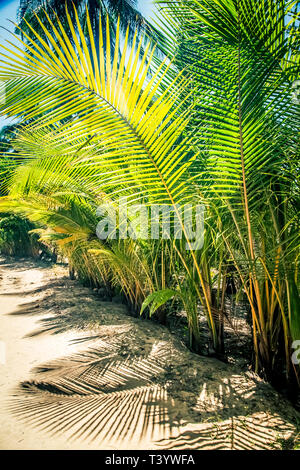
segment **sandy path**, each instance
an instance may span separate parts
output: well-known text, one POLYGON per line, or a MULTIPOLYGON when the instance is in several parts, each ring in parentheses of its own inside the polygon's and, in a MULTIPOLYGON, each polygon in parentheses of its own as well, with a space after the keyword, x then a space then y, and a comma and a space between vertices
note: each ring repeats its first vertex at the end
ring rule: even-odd
MULTIPOLYGON (((144 401, 160 400, 165 401, 165 391, 160 387, 143 387, 143 383, 139 384, 136 403, 132 406, 139 415, 127 433, 132 437, 124 436, 121 442, 110 433, 115 425, 117 416, 112 414, 107 422, 104 430, 97 440, 74 438, 74 429, 80 432, 82 427, 95 423, 95 413, 88 411, 79 419, 75 419, 70 433, 67 426, 63 433, 51 432, 42 433, 17 417, 10 408, 12 402, 20 403, 18 386, 22 382, 37 378, 36 374, 31 371, 41 364, 63 357, 69 358, 72 354, 87 350, 77 340, 95 334, 95 330, 74 328, 52 335, 50 330, 31 336, 40 329, 42 322, 48 319, 51 311, 45 299, 49 293, 48 284, 58 276, 48 268, 39 267, 33 262, 23 261, 0 265, 1 286, 0 291, 0 339, 4 345, 5 358, 0 363, 1 378, 0 385, 0 449, 67 449, 104 449, 135 448, 139 449, 156 447, 150 444, 154 438, 169 437, 169 433, 160 432, 162 424, 158 423, 156 431, 154 420, 144 415, 150 412, 143 408, 144 401), (148 420, 148 428, 145 429, 145 420, 148 420), (45 290, 39 289, 45 285, 45 290)), ((124 420, 128 420, 132 408, 126 404, 127 396, 116 396, 110 401, 114 408, 127 406, 124 420)), ((101 408, 101 400, 97 396, 92 411, 96 410, 101 408)), ((72 406, 67 406, 66 412, 57 419, 58 423, 62 417, 68 417, 68 412, 72 406)), ((126 325, 116 325, 118 331, 128 330, 126 325)), ((30 401, 32 397, 26 397, 21 406, 26 410, 26 402, 30 401)), ((110 325, 109 337, 114 331, 115 325, 110 325)), ((54 410, 62 403, 54 403, 54 410)), ((67 294, 72 298, 72 294, 69 290, 67 294)), ((51 397, 47 394, 51 404, 51 397)), ((122 313, 125 307, 121 306, 122 313)))
POLYGON ((1 315, 0 340, 4 342, 5 362, 1 361, 0 366, 1 375, 0 384, 0 449, 67 449, 72 448, 63 438, 53 437, 43 437, 38 430, 24 428, 24 424, 13 416, 7 409, 7 399, 11 397, 19 383, 32 376, 31 370, 41 362, 51 360, 74 351, 78 350, 78 346, 69 342, 78 337, 78 332, 66 332, 53 336, 48 334, 33 338, 25 337, 36 329, 38 320, 47 316, 47 312, 38 316, 16 315, 9 315, 23 309, 25 305, 42 298, 41 292, 34 294, 30 293, 47 282, 48 271, 42 268, 30 267, 31 263, 26 262, 24 269, 11 269, 11 265, 2 265, 0 273, 2 277, 0 288, 0 309, 1 315))
POLYGON ((296 422, 300 415, 267 384, 252 374, 243 374, 233 367, 210 358, 199 357, 189 352, 181 342, 165 328, 153 323, 128 316, 123 305, 102 301, 90 290, 66 278, 60 267, 51 268, 28 261, 5 263, 0 261, 0 339, 5 345, 6 358, 0 357, 0 449, 247 449, 294 448, 298 439, 296 422), (31 369, 42 366, 38 373, 31 369))

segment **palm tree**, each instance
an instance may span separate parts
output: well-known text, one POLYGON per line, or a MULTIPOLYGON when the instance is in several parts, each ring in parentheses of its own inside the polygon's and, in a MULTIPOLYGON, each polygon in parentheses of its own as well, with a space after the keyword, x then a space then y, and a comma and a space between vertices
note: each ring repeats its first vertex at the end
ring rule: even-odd
MULTIPOLYGON (((163 63, 149 81, 147 75, 151 62, 147 59, 154 55, 154 48, 150 49, 150 42, 146 47, 141 61, 138 61, 143 40, 137 41, 137 32, 131 45, 128 49, 128 28, 126 33, 125 44, 118 68, 119 46, 118 41, 113 52, 110 47, 110 38, 106 36, 106 58, 101 50, 98 60, 89 15, 87 14, 89 38, 95 68, 93 68, 79 18, 75 17, 78 34, 72 29, 73 23, 69 14, 67 19, 75 46, 66 48, 66 37, 61 21, 57 18, 61 34, 48 16, 45 33, 50 42, 54 38, 59 47, 54 51, 44 44, 46 54, 41 54, 39 33, 35 32, 37 42, 33 43, 28 54, 24 58, 24 66, 18 70, 12 62, 4 72, 7 82, 7 100, 5 108, 8 113, 14 108, 16 113, 34 121, 31 125, 21 133, 18 148, 25 159, 31 159, 32 152, 40 155, 43 170, 28 167, 31 176, 24 171, 17 185, 22 192, 22 180, 28 188, 24 191, 30 196, 30 186, 35 193, 43 192, 43 196, 52 197, 52 174, 55 184, 70 185, 66 191, 74 194, 77 205, 86 197, 94 210, 103 198, 109 198, 113 203, 117 187, 126 195, 136 200, 136 192, 139 187, 139 198, 150 202, 173 204, 191 196, 193 192, 184 189, 183 177, 191 161, 190 143, 186 138, 174 148, 174 144, 179 137, 188 120, 189 109, 182 111, 184 102, 174 106, 186 81, 176 77, 159 100, 155 99, 155 93, 163 83, 168 69, 163 63), (23 102, 19 109, 15 108, 16 88, 23 82, 24 72, 28 75, 33 101, 28 96, 27 105, 23 102), (41 171, 47 171, 48 184, 40 186, 41 171), (70 167, 67 161, 70 157, 80 164, 77 168, 71 164, 71 173, 64 173, 70 167), (50 65, 57 61, 58 49, 61 62, 60 67, 50 65), (74 131, 77 135, 78 147, 74 154, 74 131), (96 161, 90 166, 85 160, 97 156, 96 161), (84 53, 88 63, 79 62, 78 58, 84 53), (126 154, 128 160, 125 166, 120 162, 126 154), (85 177, 87 163, 92 172, 85 177), (73 103, 66 114, 66 102, 73 103), (152 172, 153 181, 149 181, 149 168, 152 172), (82 47, 76 39, 79 33, 82 47), (107 177, 99 179, 99 172, 107 177), (40 148, 40 139, 45 142, 40 148), (44 73, 49 64, 48 72, 44 73), (16 81, 11 76, 18 77, 16 81)), ((101 30, 109 31, 109 19, 105 25, 101 25, 101 30)), ((192 250, 191 257, 197 270, 197 261, 192 250)), ((194 322, 193 333, 197 338, 197 323, 194 322)), ((49 208, 58 204, 48 199, 49 208)), ((206 299, 207 308, 210 316, 208 299, 206 299)), ((119 20, 117 26, 117 38, 120 25, 119 20)))
POLYGON ((275 375, 283 328, 287 373, 293 375, 289 346, 290 342, 300 337, 300 314, 297 305, 297 261, 299 218, 295 181, 298 176, 295 163, 299 149, 297 131, 299 116, 297 108, 291 99, 292 84, 299 73, 299 58, 295 51, 297 42, 295 30, 299 15, 297 3, 283 0, 266 3, 258 0, 237 0, 216 2, 209 0, 197 0, 170 2, 157 0, 158 4, 162 7, 167 24, 177 24, 174 50, 178 69, 187 68, 196 87, 193 97, 197 112, 188 132, 196 134, 206 162, 205 170, 198 174, 199 191, 213 209, 219 233, 223 239, 227 257, 233 262, 251 307, 253 324, 253 335, 257 370, 263 370, 269 379, 275 375))
POLYGON ((289 380, 299 380, 299 369, 291 360, 291 342, 299 337, 300 316, 297 308, 298 213, 295 181, 297 144, 295 129, 296 108, 291 99, 291 84, 300 68, 294 53, 294 36, 288 32, 296 25, 297 15, 291 2, 272 0, 182 0, 162 3, 167 24, 175 33, 167 50, 181 50, 182 40, 188 52, 189 70, 177 71, 184 57, 160 63, 155 58, 156 72, 148 75, 155 50, 148 44, 139 60, 143 40, 137 41, 137 33, 128 49, 129 28, 125 34, 124 44, 120 47, 121 19, 116 23, 116 43, 111 47, 109 19, 100 22, 100 44, 106 42, 105 55, 101 46, 97 51, 90 16, 86 11, 87 34, 83 30, 80 15, 74 10, 75 20, 67 13, 64 27, 59 17, 53 22, 47 12, 40 24, 47 39, 41 49, 41 35, 32 27, 32 40, 23 57, 4 58, 0 78, 6 82, 7 100, 1 109, 4 114, 22 117, 31 123, 22 129, 14 143, 16 153, 25 163, 16 171, 9 198, 2 201, 1 207, 22 211, 48 227, 43 236, 57 237, 62 248, 80 261, 89 275, 120 285, 124 292, 137 306, 150 307, 150 313, 175 296, 182 302, 187 312, 192 344, 200 342, 198 299, 206 314, 214 347, 218 349, 222 340, 223 294, 232 264, 251 308, 255 367, 272 381, 282 362, 282 349, 285 356, 285 369, 289 380), (175 208, 186 202, 205 202, 207 207, 205 242, 201 251, 186 250, 190 238, 182 225, 184 240, 152 241, 100 241, 95 238, 95 210, 102 201, 117 204, 119 195, 126 195, 129 205, 137 201, 170 205, 175 208), (289 25, 284 22, 292 13, 289 25), (212 268, 218 271, 213 277, 212 268))

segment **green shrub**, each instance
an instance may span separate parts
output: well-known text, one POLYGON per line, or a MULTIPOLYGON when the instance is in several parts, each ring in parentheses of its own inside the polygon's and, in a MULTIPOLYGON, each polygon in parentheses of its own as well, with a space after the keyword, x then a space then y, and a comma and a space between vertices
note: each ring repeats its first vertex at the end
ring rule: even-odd
POLYGON ((31 233, 29 232, 35 228, 33 224, 25 218, 16 215, 8 214, 0 214, 0 252, 5 255, 16 256, 37 256, 40 248, 40 245, 38 241, 39 236, 35 233, 31 233))

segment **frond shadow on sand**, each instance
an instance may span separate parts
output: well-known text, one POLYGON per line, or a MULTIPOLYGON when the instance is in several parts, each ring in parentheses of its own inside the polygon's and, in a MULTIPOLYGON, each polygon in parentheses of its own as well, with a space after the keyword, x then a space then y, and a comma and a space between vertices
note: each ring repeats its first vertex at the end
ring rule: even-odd
POLYGON ((101 301, 90 290, 64 278, 53 284, 51 279, 44 285, 42 297, 20 306, 13 315, 37 315, 38 328, 26 336, 33 339, 44 333, 56 334, 73 329, 81 333, 73 341, 79 345, 91 344, 89 348, 73 355, 43 364, 33 371, 33 379, 22 382, 14 392, 7 405, 11 413, 23 422, 49 435, 62 435, 66 441, 86 442, 100 448, 214 449, 271 449, 294 445, 297 440, 297 418, 300 424, 299 414, 267 384, 253 374, 242 373, 234 367, 212 358, 198 356, 187 350, 180 340, 163 326, 128 316, 124 305, 101 301))
POLYGON ((294 444, 297 438, 296 426, 292 424, 293 418, 288 421, 282 407, 277 405, 273 392, 268 385, 245 376, 231 373, 226 367, 218 367, 218 361, 204 359, 207 363, 197 368, 192 353, 188 363, 182 353, 176 367, 170 353, 169 344, 163 341, 153 343, 150 352, 140 355, 120 356, 117 342, 109 343, 99 340, 85 352, 45 364, 34 370, 38 379, 22 382, 9 403, 9 408, 12 413, 27 424, 53 435, 63 435, 66 440, 75 441, 79 439, 88 443, 133 449, 144 443, 151 443, 152 448, 175 449, 270 449, 294 444), (209 376, 215 371, 215 379, 209 376))

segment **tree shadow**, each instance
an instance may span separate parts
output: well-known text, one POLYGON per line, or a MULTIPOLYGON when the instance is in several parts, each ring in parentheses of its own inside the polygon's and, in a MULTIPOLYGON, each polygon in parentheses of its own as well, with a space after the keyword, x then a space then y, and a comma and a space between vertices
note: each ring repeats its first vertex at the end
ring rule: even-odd
MULTIPOLYGON (((33 301, 20 304, 17 309, 8 314, 14 316, 42 316, 38 321, 39 327, 33 331, 26 335, 26 337, 34 337, 47 333, 57 334, 74 329, 83 330, 88 329, 92 326, 97 326, 110 323, 119 324, 124 324, 124 316, 127 312, 126 308, 123 304, 119 304, 103 301, 95 295, 93 297, 89 288, 74 286, 72 281, 66 280, 65 286, 61 286, 61 281, 54 280, 41 287, 32 290, 27 294, 32 295, 42 292, 46 295, 33 301), (72 288, 74 295, 70 296, 65 291, 72 288), (113 311, 114 317, 112 322, 109 314, 113 311)), ((81 337, 79 340, 84 341, 81 337)))
MULTIPOLYGON (((168 439, 163 439, 156 442, 157 446, 164 449, 176 450, 185 449, 234 449, 238 450, 293 449, 300 438, 300 414, 270 386, 254 374, 233 374, 229 367, 221 372, 217 371, 214 378, 209 372, 204 375, 202 381, 198 381, 197 388, 197 379, 189 385, 185 382, 180 386, 183 391, 194 389, 189 398, 189 408, 193 410, 192 418, 179 434, 168 439)), ((169 388, 170 395, 175 396, 169 388)))
POLYGON ((91 348, 85 353, 76 354, 70 357, 54 361, 35 370, 36 374, 46 376, 48 379, 22 382, 9 404, 10 411, 21 420, 53 435, 64 435, 67 440, 83 439, 88 442, 108 443, 116 445, 133 442, 138 443, 146 438, 150 440, 154 436, 163 438, 170 437, 180 424, 173 416, 174 403, 167 393, 166 386, 161 383, 160 377, 164 376, 163 357, 158 358, 156 344, 150 354, 139 356, 129 355, 125 358, 120 358, 114 347, 99 349, 91 348))
POLYGON ((179 450, 188 448, 198 450, 212 449, 215 450, 250 450, 293 449, 297 439, 297 433, 293 431, 277 418, 277 428, 279 427, 282 433, 285 426, 288 437, 280 438, 276 433, 276 423, 268 420, 267 416, 263 421, 261 418, 237 417, 233 417, 225 422, 209 424, 202 426, 200 424, 199 429, 188 429, 178 435, 178 436, 160 440, 157 444, 162 448, 168 450, 179 450))
MULTIPOLYGON (((48 289, 52 289, 58 287, 61 283, 61 277, 60 280, 58 280, 54 279, 50 281, 43 284, 43 285, 26 290, 14 291, 0 292, 0 297, 3 296, 22 296, 20 297, 29 296, 33 296, 40 293, 45 291, 48 289)), ((13 312, 10 314, 18 314, 18 310, 15 311, 17 312, 13 312)), ((24 303, 24 307, 25 306, 30 304, 24 303)), ((33 305, 36 302, 32 302, 33 305)), ((26 271, 26 269, 23 270, 26 271)))
POLYGON ((35 379, 22 382, 8 403, 9 410, 25 423, 53 435, 63 435, 66 440, 83 440, 100 446, 108 445, 126 448, 137 447, 143 442, 151 443, 151 448, 178 449, 269 449, 275 446, 295 442, 296 434, 295 416, 289 415, 290 405, 269 386, 254 376, 239 373, 231 366, 210 358, 197 356, 179 345, 179 341, 163 327, 125 315, 125 306, 103 301, 92 295, 89 288, 78 287, 71 281, 67 281, 61 286, 61 280, 55 280, 32 290, 30 294, 45 291, 43 298, 20 306, 12 315, 44 315, 39 320, 39 328, 26 336, 33 337, 48 332, 55 334, 79 328, 86 335, 76 338, 72 341, 79 344, 92 341, 93 346, 85 351, 44 364, 34 370, 35 379), (92 325, 97 325, 97 331, 85 331, 92 325))
MULTIPOLYGON (((69 331, 72 329, 84 330, 104 323, 101 317, 101 306, 97 305, 98 308, 93 311, 81 309, 68 308, 64 309, 64 313, 58 314, 54 313, 54 315, 49 317, 39 319, 40 327, 26 335, 26 337, 35 337, 47 333, 58 334, 69 331)), ((124 324, 124 320, 116 318, 113 323, 120 326, 124 324)), ((106 305, 102 309, 102 314, 105 315, 106 305)), ((42 313, 42 309, 36 312, 38 313, 42 313)), ((83 340, 81 337, 78 341, 83 340)), ((98 337, 95 334, 94 338, 98 337)), ((93 340, 93 337, 89 338, 93 340)))
POLYGON ((296 430, 283 412, 285 403, 275 403, 272 388, 259 380, 232 373, 231 367, 206 358, 197 370, 197 374, 192 378, 189 369, 194 357, 189 362, 187 357, 176 366, 171 367, 174 359, 165 343, 154 341, 147 352, 120 357, 119 337, 113 341, 107 342, 99 340, 89 350, 44 364, 34 370, 37 380, 22 382, 9 403, 9 410, 25 423, 55 436, 63 435, 66 440, 75 441, 79 439, 90 443, 128 448, 137 446, 142 442, 152 443, 152 448, 175 449, 265 449, 278 448, 280 439, 284 443, 296 441, 296 430), (209 376, 215 370, 215 377, 209 376))

